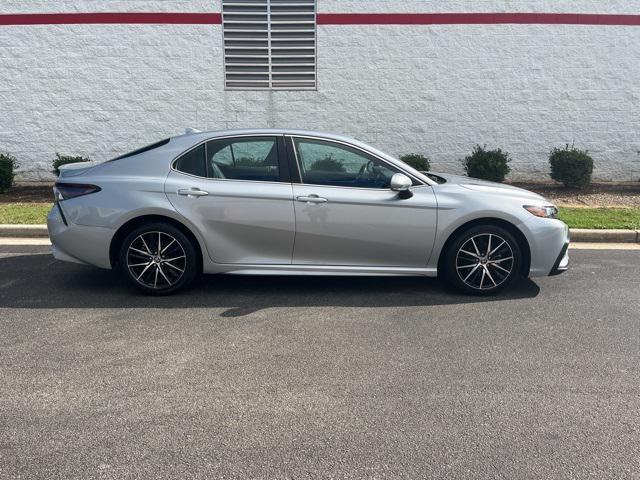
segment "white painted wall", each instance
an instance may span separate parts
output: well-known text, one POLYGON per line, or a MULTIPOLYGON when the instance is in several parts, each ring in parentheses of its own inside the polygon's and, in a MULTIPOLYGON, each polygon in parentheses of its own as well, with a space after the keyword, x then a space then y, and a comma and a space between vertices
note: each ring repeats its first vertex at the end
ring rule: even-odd
POLYGON ((102 12, 221 12, 221 0, 54 0, 2 0, 0 7, 0 13, 76 13, 81 12, 85 13, 102 12))
POLYGON ((602 13, 635 14, 639 13, 638 3, 634 0, 495 0, 318 0, 318 12, 425 12, 429 13, 450 12, 460 12, 464 13, 475 12, 499 12, 548 13, 602 13))
MULTIPOLYGON (((311 128, 350 134, 393 154, 420 152, 431 156, 434 170, 461 172, 459 160, 477 143, 502 147, 513 154, 513 179, 546 178, 548 150, 568 142, 590 150, 596 161, 596 179, 637 180, 640 176, 640 27, 536 25, 318 26, 318 92, 248 92, 224 91, 220 26, 160 25, 76 25, 72 26, 0 26, 0 150, 12 153, 20 159, 22 179, 47 178, 55 152, 86 155, 102 160, 181 131, 187 126, 211 129, 258 126, 311 128)), ((319 0, 318 12, 479 12, 536 12, 634 13, 633 2, 582 0, 544 1, 374 1, 319 0)), ((103 11, 162 11, 205 12, 220 11, 220 3, 202 0, 50 1, 3 0, 0 13, 88 12, 103 11)))

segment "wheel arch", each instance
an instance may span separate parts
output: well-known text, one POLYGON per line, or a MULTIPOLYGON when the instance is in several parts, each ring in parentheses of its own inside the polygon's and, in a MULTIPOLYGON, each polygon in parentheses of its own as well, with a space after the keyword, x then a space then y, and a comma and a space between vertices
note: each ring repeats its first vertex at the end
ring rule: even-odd
POLYGON ((201 245, 197 238, 188 227, 176 219, 166 216, 158 214, 148 214, 132 218, 120 226, 112 238, 109 250, 109 256, 112 267, 117 266, 119 253, 122 243, 128 234, 134 229, 142 225, 149 223, 167 223, 177 228, 189 238, 196 250, 199 270, 201 271, 203 266, 203 254, 201 245))
POLYGON ((440 251, 438 259, 438 271, 442 272, 442 263, 450 246, 458 235, 464 231, 473 227, 483 225, 491 225, 503 228, 511 233, 515 238, 522 252, 521 273, 525 277, 529 275, 531 260, 531 251, 529 243, 524 234, 516 225, 506 220, 493 217, 484 217, 469 221, 457 227, 448 237, 440 251))

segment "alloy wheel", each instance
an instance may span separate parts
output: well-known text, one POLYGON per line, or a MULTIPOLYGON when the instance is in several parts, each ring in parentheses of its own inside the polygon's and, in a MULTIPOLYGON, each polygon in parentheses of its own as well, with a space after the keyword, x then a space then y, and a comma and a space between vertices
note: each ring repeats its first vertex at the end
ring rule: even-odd
POLYGON ((514 269, 514 253, 508 241, 498 235, 490 233, 481 233, 473 236, 463 243, 457 252, 456 261, 456 270, 459 277, 464 284, 474 289, 481 290, 491 290, 496 288, 508 279, 514 269))
POLYGON ((173 286, 183 277, 186 267, 186 253, 180 242, 172 235, 159 231, 149 231, 138 235, 129 245, 127 252, 127 268, 134 279, 140 284, 153 289, 165 289, 173 286))

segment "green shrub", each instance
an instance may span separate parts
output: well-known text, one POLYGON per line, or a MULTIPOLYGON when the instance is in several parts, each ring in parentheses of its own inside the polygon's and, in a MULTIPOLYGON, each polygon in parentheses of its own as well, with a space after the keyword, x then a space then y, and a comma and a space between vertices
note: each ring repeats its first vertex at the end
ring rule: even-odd
POLYGON ((0 193, 4 193, 8 191, 11 187, 13 183, 14 177, 14 171, 18 166, 16 159, 12 156, 7 154, 0 154, 0 193))
POLYGON ((549 161, 551 169, 550 175, 552 179, 563 183, 566 187, 583 188, 587 187, 591 182, 593 167, 593 159, 589 156, 587 151, 577 149, 572 145, 570 148, 568 144, 563 149, 555 148, 550 152, 549 161))
POLYGON ((428 157, 415 153, 401 155, 400 160, 419 171, 430 171, 430 162, 428 157))
POLYGON ((329 155, 328 155, 321 159, 316 161, 310 166, 310 170, 322 171, 333 172, 345 172, 346 170, 343 164, 329 155))
POLYGON ((463 165, 466 173, 470 177, 497 182, 502 182, 511 170, 508 164, 511 160, 509 156, 508 152, 504 152, 500 149, 492 150, 487 150, 485 145, 484 147, 477 145, 473 150, 471 155, 467 156, 463 161, 463 165))
POLYGON ((53 168, 53 172, 57 177, 60 174, 59 167, 66 164, 76 163, 83 162, 88 162, 92 160, 86 157, 78 156, 73 156, 61 155, 58 153, 56 153, 56 157, 52 163, 53 168))
POLYGON ((241 157, 235 159, 234 166, 251 167, 263 167, 265 166, 263 161, 252 157, 241 157))

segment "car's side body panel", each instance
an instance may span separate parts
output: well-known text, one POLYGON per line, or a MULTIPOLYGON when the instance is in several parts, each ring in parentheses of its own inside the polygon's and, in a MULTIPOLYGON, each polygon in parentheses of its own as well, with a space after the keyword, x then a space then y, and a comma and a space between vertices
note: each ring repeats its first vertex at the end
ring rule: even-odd
POLYGON ((290 264, 295 236, 295 220, 291 183, 237 181, 199 178, 173 171, 167 177, 165 186, 166 194, 174 208, 185 218, 189 218, 205 239, 208 253, 212 261, 221 263, 290 264), (208 194, 200 197, 177 194, 181 189, 197 189, 208 194))
MULTIPOLYGON (((279 173, 274 181, 238 180, 223 178, 210 178, 187 174, 176 169, 176 161, 172 162, 171 169, 165 183, 165 193, 174 208, 185 218, 190 219, 204 238, 209 259, 216 264, 290 264, 295 236, 295 220, 292 189, 288 174, 283 135, 267 135, 274 143, 279 173)), ((233 142, 236 138, 249 142, 255 138, 265 139, 265 135, 253 134, 214 138, 233 142)), ((205 156, 209 149, 208 142, 200 142, 197 146, 205 146, 205 156)))
POLYGON ((426 267, 436 232, 437 208, 435 196, 430 186, 415 187, 411 198, 403 198, 396 192, 389 190, 348 188, 314 185, 303 185, 295 184, 293 188, 295 200, 296 226, 296 237, 293 260, 293 264, 370 266, 399 267, 426 267), (304 197, 326 199, 324 203, 305 202, 304 197))
POLYGON ((110 270, 111 266, 109 256, 109 247, 114 232, 111 228, 77 225, 64 220, 58 207, 54 205, 47 218, 48 233, 52 243, 52 252, 55 258, 60 260, 92 265, 110 270))
POLYGON ((67 223, 66 225, 59 216, 58 206, 54 206, 48 219, 50 237, 54 245, 63 250, 69 255, 84 262, 104 268, 111 268, 110 253, 110 245, 118 229, 130 221, 141 217, 153 215, 170 218, 186 226, 198 240, 201 251, 206 252, 205 244, 202 236, 189 219, 182 216, 177 212, 169 201, 164 191, 164 185, 169 169, 170 158, 166 157, 183 147, 169 149, 168 153, 163 150, 148 152, 133 158, 99 164, 95 166, 81 175, 75 175, 73 170, 69 171, 62 170, 61 181, 73 183, 88 183, 99 185, 101 190, 90 195, 69 199, 59 203, 67 223))
POLYGON ((437 225, 437 202, 431 187, 417 177, 411 169, 361 144, 334 138, 322 138, 312 135, 295 134, 286 136, 290 146, 288 160, 291 165, 296 219, 296 238, 293 256, 293 265, 324 265, 358 267, 409 268, 425 268, 435 237, 437 225), (366 175, 357 172, 358 161, 363 165, 373 162, 388 172, 401 172, 411 177, 415 186, 408 196, 378 185, 367 185, 366 175), (307 169, 315 160, 336 162, 334 154, 340 158, 345 153, 349 159, 337 164, 341 169, 320 173, 332 185, 317 184, 307 169), (299 142, 308 146, 311 157, 303 166, 303 153, 298 150, 299 142))
POLYGON ((498 197, 495 191, 471 190, 455 183, 446 183, 434 188, 438 203, 438 233, 428 266, 432 268, 437 268, 441 253, 447 241, 456 230, 467 223, 482 219, 489 221, 496 219, 507 222, 519 230, 527 240, 531 254, 530 277, 548 275, 562 247, 568 240, 568 230, 565 224, 558 220, 537 218, 522 208, 526 204, 539 202, 539 196, 533 194, 528 198, 507 189, 502 189, 498 197))

